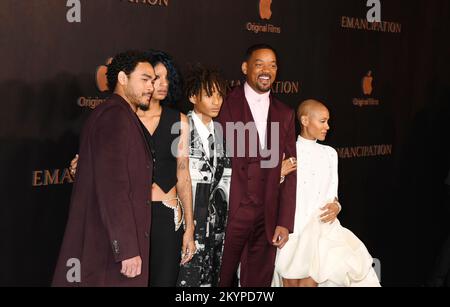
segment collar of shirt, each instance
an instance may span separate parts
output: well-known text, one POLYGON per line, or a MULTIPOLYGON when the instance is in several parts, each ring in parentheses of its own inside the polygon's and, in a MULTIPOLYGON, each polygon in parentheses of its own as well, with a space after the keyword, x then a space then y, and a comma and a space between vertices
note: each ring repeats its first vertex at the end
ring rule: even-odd
POLYGON ((301 144, 309 145, 313 145, 317 144, 317 140, 310 140, 305 138, 300 135, 298 137, 298 143, 301 144))
POLYGON ((260 143, 262 148, 265 148, 265 144, 267 125, 268 114, 270 105, 270 91, 264 94, 260 94, 253 90, 246 81, 244 86, 245 96, 248 102, 258 132, 260 143))
POLYGON ((208 142, 208 138, 211 133, 215 139, 214 132, 214 124, 212 120, 206 125, 203 122, 200 118, 201 114, 199 115, 194 111, 192 111, 192 117, 194 124, 201 139, 204 150, 207 156, 209 157, 208 142))
POLYGON ((265 107, 268 109, 270 102, 270 93, 272 92, 268 91, 267 93, 260 94, 255 91, 249 86, 247 82, 244 84, 244 88, 245 96, 250 105, 255 105, 262 109, 265 107))

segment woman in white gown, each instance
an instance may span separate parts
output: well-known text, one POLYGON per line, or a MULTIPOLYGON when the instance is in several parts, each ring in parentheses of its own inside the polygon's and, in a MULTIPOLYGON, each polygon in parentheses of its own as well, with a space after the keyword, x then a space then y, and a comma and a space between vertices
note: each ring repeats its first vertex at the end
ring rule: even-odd
POLYGON ((297 203, 294 232, 290 237, 285 247, 278 252, 272 286, 338 286, 342 287, 359 286, 380 286, 378 279, 372 267, 373 260, 363 243, 350 231, 340 225, 337 216, 341 209, 338 199, 338 159, 337 152, 331 147, 318 144, 316 140, 323 141, 329 129, 329 110, 321 103, 314 100, 307 100, 300 105, 297 114, 302 128, 297 143, 298 166, 292 159, 284 161, 283 176, 297 169, 297 203))

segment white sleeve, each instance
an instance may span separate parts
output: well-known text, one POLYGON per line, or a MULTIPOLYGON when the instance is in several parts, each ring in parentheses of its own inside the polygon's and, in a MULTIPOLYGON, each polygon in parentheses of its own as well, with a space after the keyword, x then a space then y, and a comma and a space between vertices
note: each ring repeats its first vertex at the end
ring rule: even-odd
POLYGON ((338 175, 338 156, 337 152, 333 148, 329 147, 330 167, 331 181, 330 179, 329 190, 327 196, 327 200, 331 201, 338 197, 338 186, 339 182, 338 175))

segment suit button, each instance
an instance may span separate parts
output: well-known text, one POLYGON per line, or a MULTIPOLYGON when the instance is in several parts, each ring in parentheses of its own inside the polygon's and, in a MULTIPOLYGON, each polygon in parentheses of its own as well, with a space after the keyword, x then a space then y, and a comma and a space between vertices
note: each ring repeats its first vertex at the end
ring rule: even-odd
POLYGON ((203 179, 204 181, 208 181, 208 177, 205 176, 203 179))
POLYGON ((150 200, 147 200, 146 203, 146 205, 150 206, 152 203, 150 200))
POLYGON ((145 232, 145 237, 148 238, 150 237, 149 232, 145 232))

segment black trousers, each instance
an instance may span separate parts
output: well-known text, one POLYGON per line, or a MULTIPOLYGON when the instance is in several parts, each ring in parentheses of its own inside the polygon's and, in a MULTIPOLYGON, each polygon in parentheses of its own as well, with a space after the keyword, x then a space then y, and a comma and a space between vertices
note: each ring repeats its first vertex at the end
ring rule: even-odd
POLYGON ((184 231, 182 226, 175 232, 174 210, 165 206, 160 202, 152 202, 152 211, 150 255, 149 287, 175 287, 179 272, 181 258, 182 240, 184 231))

